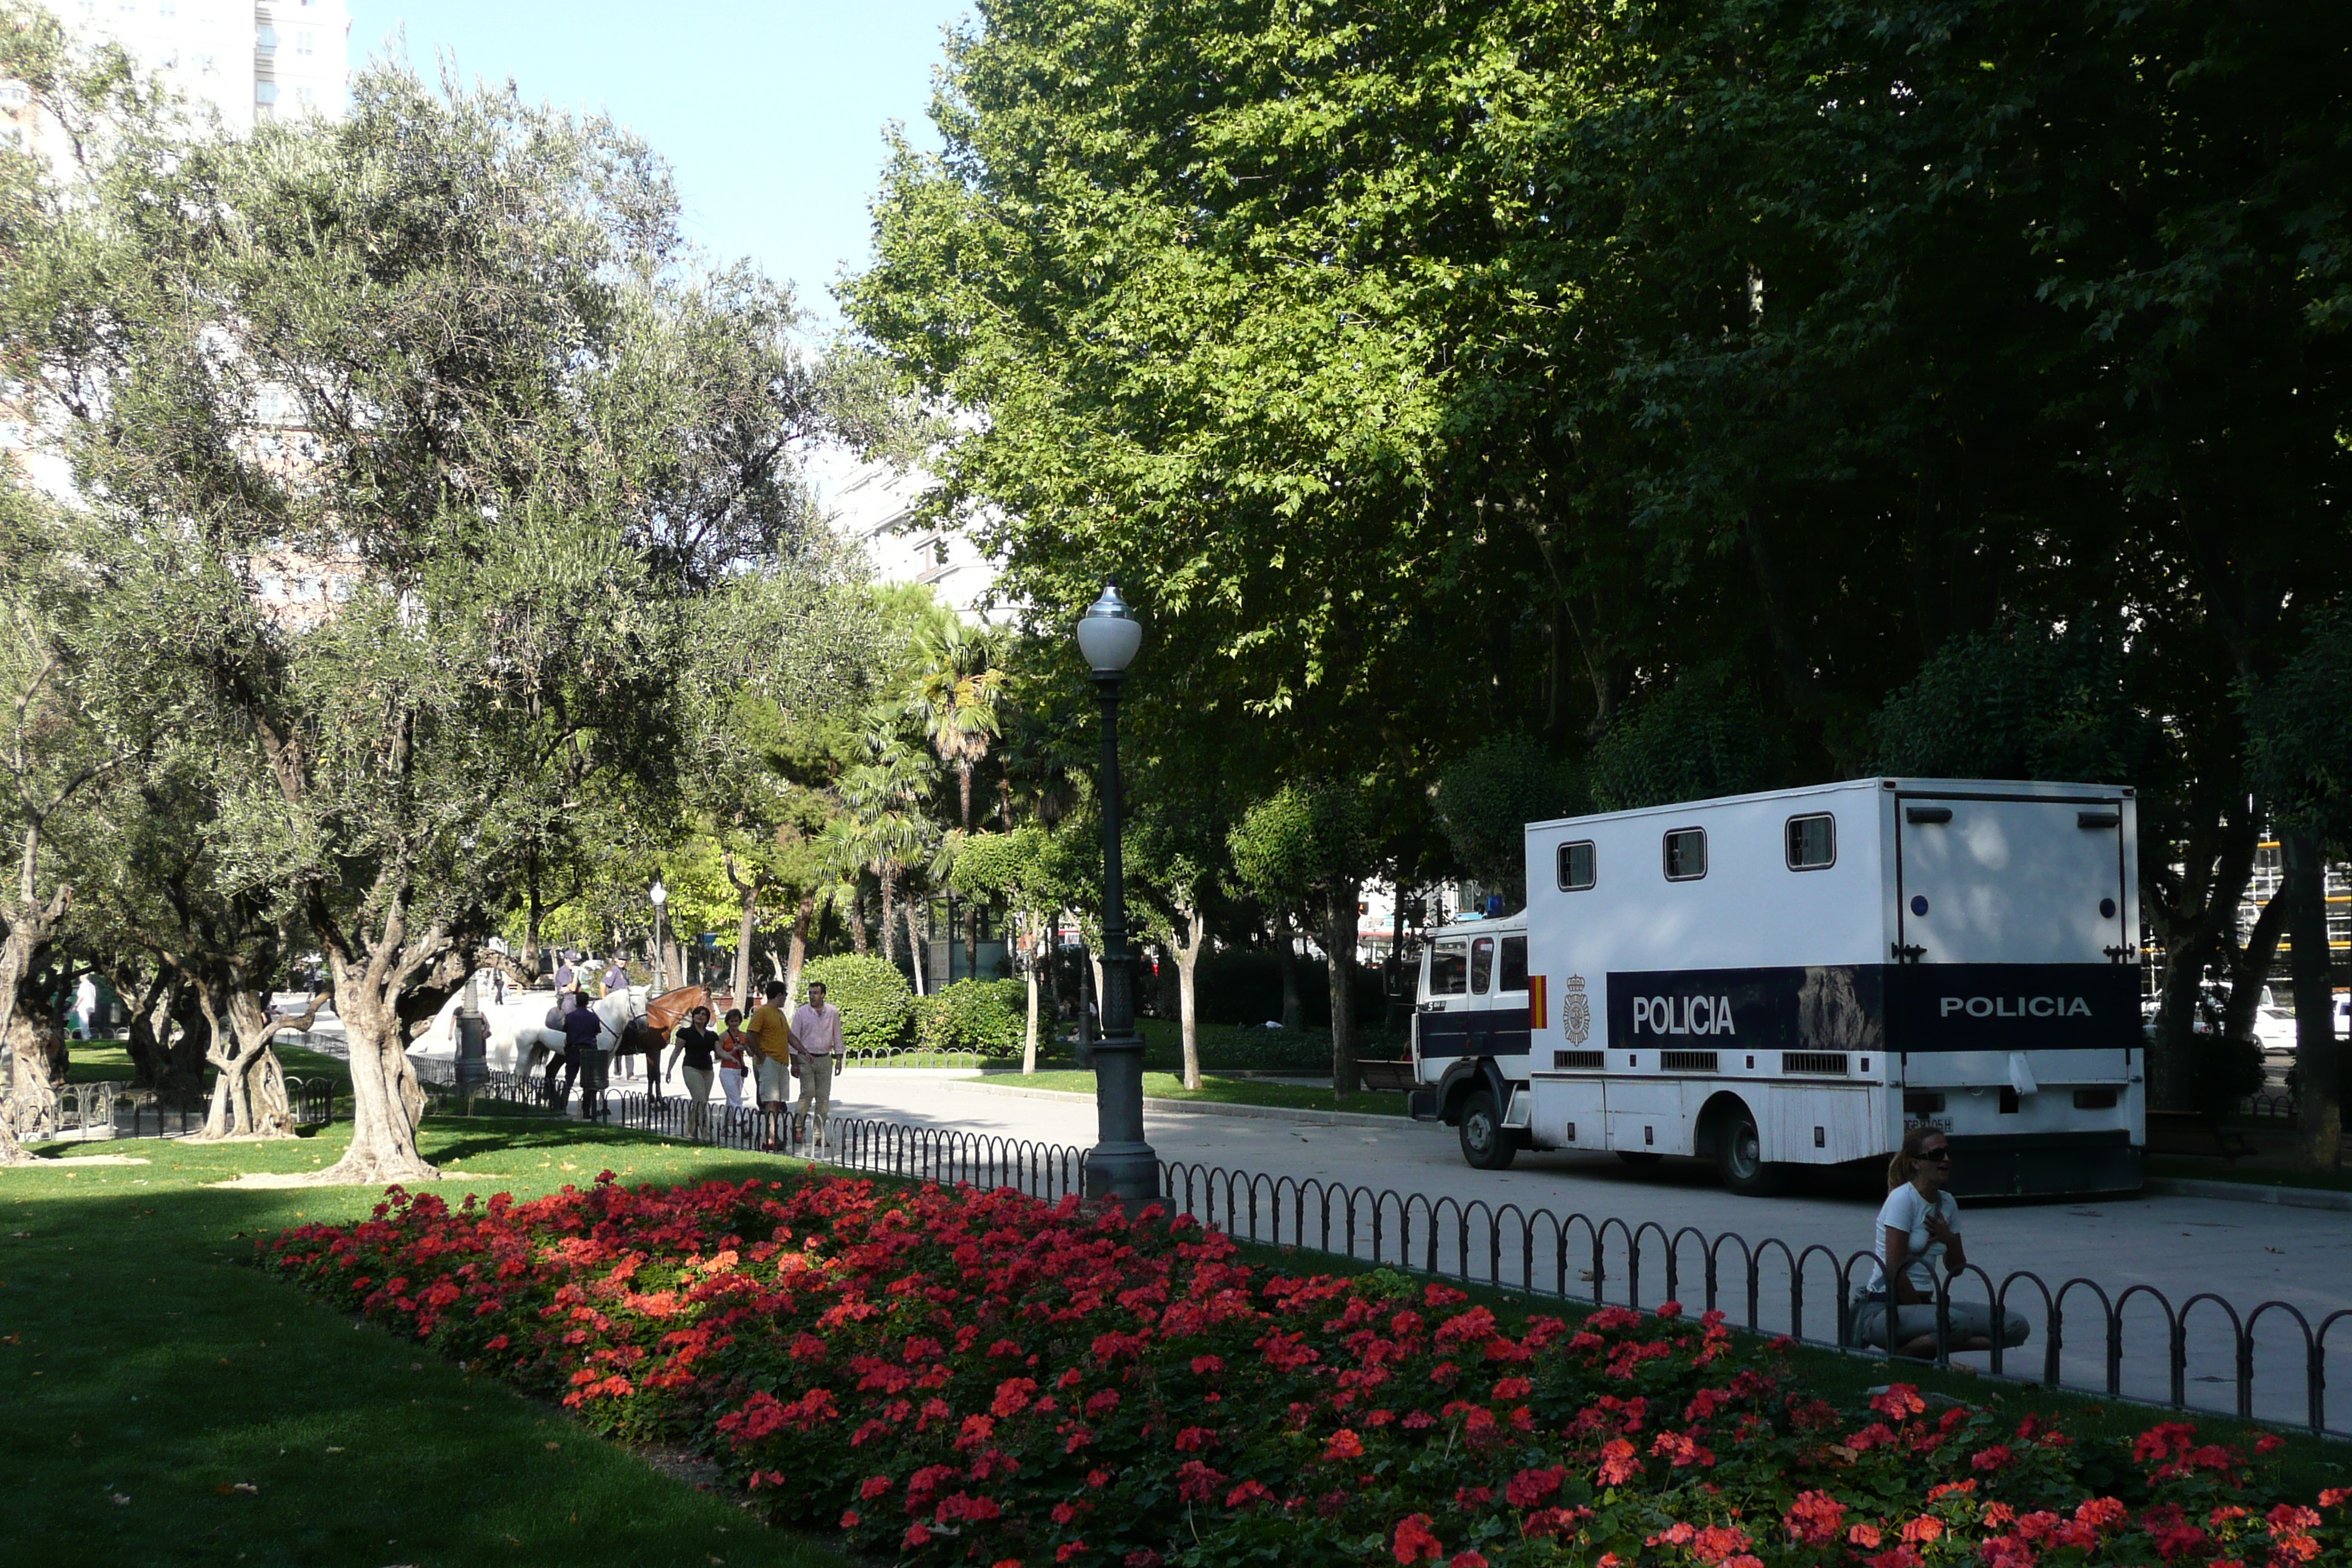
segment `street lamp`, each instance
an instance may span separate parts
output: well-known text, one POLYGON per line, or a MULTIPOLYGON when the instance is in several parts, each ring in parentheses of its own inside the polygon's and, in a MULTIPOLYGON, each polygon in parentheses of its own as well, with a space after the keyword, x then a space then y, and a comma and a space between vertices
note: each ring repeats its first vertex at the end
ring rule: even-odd
POLYGON ((654 994, 659 995, 666 988, 665 950, 662 939, 662 919, 667 899, 667 889, 657 872, 648 889, 648 896, 655 911, 653 936, 654 994))
POLYGON ((1098 1142, 1087 1156, 1087 1195, 1115 1199, 1134 1208, 1158 1198, 1158 1156, 1143 1137, 1141 1042, 1135 1030, 1133 991, 1124 910, 1116 706, 1124 675, 1140 646, 1142 629, 1112 582, 1079 621, 1076 632, 1081 653, 1088 662, 1103 713, 1100 787, 1104 861, 1101 1037, 1092 1047, 1097 1082, 1098 1142))

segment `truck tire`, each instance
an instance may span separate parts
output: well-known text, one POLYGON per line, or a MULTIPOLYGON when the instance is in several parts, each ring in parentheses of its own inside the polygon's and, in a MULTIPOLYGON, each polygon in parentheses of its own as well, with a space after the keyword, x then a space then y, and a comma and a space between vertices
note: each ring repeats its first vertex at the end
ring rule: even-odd
POLYGON ((1760 1158, 1760 1138, 1754 1115, 1745 1105, 1738 1105, 1726 1116, 1719 1128, 1717 1142, 1717 1163, 1726 1188, 1743 1196, 1770 1196, 1784 1190, 1787 1184, 1786 1166, 1760 1158))
POLYGON ((1464 1100, 1458 1130, 1460 1145, 1466 1163, 1476 1170, 1500 1170, 1509 1168, 1517 1153, 1517 1142, 1503 1125, 1492 1091, 1481 1089, 1474 1090, 1464 1100))

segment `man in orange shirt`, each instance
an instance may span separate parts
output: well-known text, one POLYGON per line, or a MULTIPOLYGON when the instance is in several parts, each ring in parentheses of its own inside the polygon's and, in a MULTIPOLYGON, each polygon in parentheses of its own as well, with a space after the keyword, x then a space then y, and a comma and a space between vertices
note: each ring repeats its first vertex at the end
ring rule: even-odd
POLYGON ((782 1009, 789 993, 783 982, 776 981, 766 986, 766 1000, 755 1009, 746 1026, 746 1034, 758 1057, 756 1078, 758 1100, 761 1110, 764 1137, 763 1149, 770 1152, 780 1151, 779 1136, 783 1110, 789 1100, 794 1042, 791 1026, 782 1009))

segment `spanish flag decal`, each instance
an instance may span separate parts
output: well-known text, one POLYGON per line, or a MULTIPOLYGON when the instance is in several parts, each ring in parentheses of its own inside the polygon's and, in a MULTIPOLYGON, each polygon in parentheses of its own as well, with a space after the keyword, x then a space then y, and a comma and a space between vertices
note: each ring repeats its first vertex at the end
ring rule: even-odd
POLYGON ((1541 1030, 1547 1027, 1548 1002, 1548 977, 1540 974, 1531 974, 1528 980, 1530 1019, 1530 1027, 1535 1030, 1541 1030))

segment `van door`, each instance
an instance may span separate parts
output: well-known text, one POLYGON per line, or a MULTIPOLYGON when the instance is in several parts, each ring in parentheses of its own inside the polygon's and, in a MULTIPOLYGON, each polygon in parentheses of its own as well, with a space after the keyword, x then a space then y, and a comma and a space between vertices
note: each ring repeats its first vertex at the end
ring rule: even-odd
MULTIPOLYGON (((2029 1056, 2011 1060, 2009 1053, 2123 1051, 2139 1041, 2136 912, 2126 907, 2126 871, 2120 797, 2088 794, 2032 798, 1905 794, 1898 796, 1895 963, 1885 973, 1890 1047, 1907 1052, 1964 1053, 1976 1061, 1951 1064, 1967 1082, 1994 1072, 2027 1094, 2035 1070, 2029 1056)), ((2074 1081, 2111 1081, 2121 1075, 2124 1057, 2049 1063, 2074 1081)))
POLYGON ((1419 1055, 1424 1061, 1444 1062, 1472 1053, 1469 1037, 1474 1025, 1482 1022, 1484 998, 1472 995, 1471 942, 1465 937, 1442 937, 1432 943, 1428 956, 1424 993, 1415 1015, 1419 1055))
POLYGON ((1903 959, 1924 963, 2097 963, 2125 961, 2134 929, 2132 912, 2123 909, 2125 884, 2120 801, 2113 797, 1997 799, 1905 795, 1898 799, 1897 919, 1903 959))

